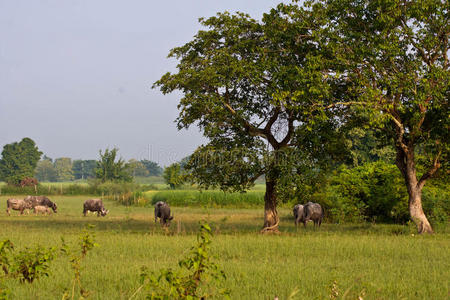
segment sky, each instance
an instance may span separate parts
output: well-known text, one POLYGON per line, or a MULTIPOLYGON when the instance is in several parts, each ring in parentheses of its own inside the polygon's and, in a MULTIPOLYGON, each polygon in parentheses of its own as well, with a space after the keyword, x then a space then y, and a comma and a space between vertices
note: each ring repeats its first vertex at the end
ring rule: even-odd
POLYGON ((164 166, 179 160, 193 152, 198 146, 207 142, 196 127, 178 131, 174 122, 178 114, 177 105, 181 95, 177 93, 163 95, 159 90, 151 88, 152 84, 168 71, 175 71, 176 60, 167 58, 170 49, 190 41, 201 27, 198 23, 198 17, 208 17, 224 11, 243 11, 258 19, 281 1, 264 0, 177 0, 165 1, 143 0, 0 0, 0 150, 6 144, 19 141, 26 136, 33 139, 41 151, 51 158, 68 157, 75 159, 98 159, 100 149, 117 147, 122 158, 150 159, 164 166))

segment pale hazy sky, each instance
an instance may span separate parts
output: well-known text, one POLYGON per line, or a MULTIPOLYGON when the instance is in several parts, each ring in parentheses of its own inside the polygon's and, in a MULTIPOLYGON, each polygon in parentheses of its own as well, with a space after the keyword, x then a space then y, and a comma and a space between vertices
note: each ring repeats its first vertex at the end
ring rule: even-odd
POLYGON ((174 121, 177 115, 177 105, 180 95, 174 94, 164 96, 157 90, 152 90, 150 86, 166 72, 174 70, 177 61, 166 59, 170 49, 190 41, 199 29, 198 18, 211 16, 220 11, 243 11, 258 19, 267 11, 282 1, 262 0, 190 0, 155 1, 144 0, 0 0, 0 150, 8 143, 19 141, 24 137, 31 137, 43 152, 52 158, 65 157, 88 159, 97 159, 99 149, 118 147, 123 158, 151 159, 165 166, 188 155, 199 145, 206 142, 194 126, 189 130, 177 131, 174 121))

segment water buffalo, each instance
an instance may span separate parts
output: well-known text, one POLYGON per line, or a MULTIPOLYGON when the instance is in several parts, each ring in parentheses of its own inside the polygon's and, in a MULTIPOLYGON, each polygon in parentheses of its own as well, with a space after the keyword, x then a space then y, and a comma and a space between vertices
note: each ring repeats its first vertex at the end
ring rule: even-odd
POLYGON ((304 216, 304 206, 300 204, 298 204, 294 206, 293 211, 294 216, 295 220, 295 226, 298 226, 298 223, 301 222, 306 226, 306 222, 304 216))
POLYGON ((314 226, 318 225, 320 227, 321 224, 324 216, 324 212, 322 208, 319 203, 308 202, 308 203, 304 205, 304 220, 305 218, 304 224, 310 220, 314 222, 314 226))
POLYGON ((23 200, 29 203, 33 209, 36 206, 45 206, 51 208, 52 208, 53 212, 57 213, 57 207, 56 203, 52 202, 48 197, 44 196, 28 196, 23 200))
POLYGON ((298 204, 294 206, 293 211, 294 216, 295 220, 295 225, 297 226, 299 222, 302 222, 306 228, 306 223, 309 221, 313 221, 315 226, 317 225, 320 227, 322 220, 324 215, 322 207, 317 203, 309 202, 304 205, 298 204))
POLYGON ((42 214, 50 214, 51 212, 52 211, 48 208, 50 207, 38 205, 33 208, 34 209, 34 213, 37 214, 41 213, 42 214))
POLYGON ((155 219, 155 224, 157 220, 157 218, 160 218, 160 222, 163 227, 167 227, 170 226, 170 222, 173 218, 173 214, 171 217, 170 212, 170 208, 168 204, 164 202, 160 201, 158 201, 155 205, 155 211, 154 209, 155 219))
POLYGON ((6 211, 8 215, 10 215, 10 211, 11 209, 20 211, 21 216, 22 215, 24 210, 27 209, 31 209, 32 207, 30 203, 22 199, 15 199, 11 198, 7 200, 7 207, 6 211))
POLYGON ((109 210, 105 209, 101 199, 88 199, 90 200, 86 200, 83 205, 83 214, 85 217, 88 211, 94 212, 97 212, 97 216, 105 216, 108 214, 109 210))

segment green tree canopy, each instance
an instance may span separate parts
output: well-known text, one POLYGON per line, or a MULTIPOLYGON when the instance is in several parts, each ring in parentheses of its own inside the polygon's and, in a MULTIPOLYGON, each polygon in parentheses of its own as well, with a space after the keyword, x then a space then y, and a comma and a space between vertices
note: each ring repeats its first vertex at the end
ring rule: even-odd
POLYGON ((128 165, 128 169, 131 175, 131 176, 135 177, 138 176, 142 176, 144 177, 149 176, 149 172, 143 163, 134 159, 130 159, 127 164, 128 165))
POLYGON ((20 142, 16 142, 3 146, 2 157, 0 161, 0 173, 3 180, 10 184, 19 184, 21 180, 27 177, 34 177, 36 166, 42 154, 38 149, 38 148, 33 140, 29 138, 23 138, 20 142))
POLYGON ((71 158, 66 157, 63 157, 55 159, 54 164, 55 169, 57 173, 57 177, 58 181, 70 181, 74 179, 74 177, 72 169, 72 162, 71 158))
POLYGON ((103 182, 110 181, 121 181, 130 182, 132 181, 132 177, 129 172, 128 167, 124 160, 120 158, 116 160, 117 156, 118 148, 113 148, 112 150, 106 149, 103 154, 100 149, 100 159, 97 163, 96 176, 99 179, 103 182))
POLYGON ((41 182, 56 182, 58 178, 57 172, 51 160, 47 159, 43 159, 38 162, 35 171, 35 175, 37 179, 41 182))
POLYGON ((183 93, 179 105, 180 112, 177 122, 179 130, 196 124, 210 142, 198 148, 186 166, 192 173, 192 178, 204 187, 219 185, 223 190, 244 190, 252 186, 255 180, 265 174, 266 184, 264 230, 277 230, 279 222, 277 210, 278 196, 281 182, 288 182, 296 174, 300 164, 312 161, 308 155, 298 156, 302 142, 308 137, 309 150, 322 137, 327 137, 322 149, 332 149, 334 143, 340 141, 334 135, 341 123, 339 118, 328 118, 328 113, 338 114, 339 108, 330 106, 331 110, 326 109, 334 93, 340 93, 343 87, 338 83, 339 78, 324 76, 324 71, 331 56, 320 47, 314 32, 327 22, 322 16, 294 5, 280 5, 265 15, 261 21, 257 21, 242 13, 220 13, 208 19, 200 19, 201 24, 208 29, 199 31, 192 41, 180 47, 172 49, 169 55, 179 60, 176 73, 167 73, 155 84, 164 94, 178 90, 183 93), (318 130, 310 135, 312 127, 318 130))
POLYGON ((174 189, 180 187, 185 181, 185 177, 182 171, 181 167, 179 163, 174 163, 164 169, 163 176, 165 182, 169 185, 171 189, 174 189))
POLYGON ((144 165, 148 172, 148 175, 151 176, 161 176, 163 172, 163 169, 155 162, 148 160, 141 160, 140 162, 144 165))
POLYGON ((324 26, 322 34, 328 38, 328 45, 336 58, 336 65, 340 65, 341 73, 335 72, 331 75, 340 77, 353 84, 353 89, 346 96, 355 102, 355 111, 370 120, 372 125, 383 128, 384 136, 390 138, 396 152, 396 163, 405 181, 409 197, 409 209, 412 220, 416 223, 419 232, 433 232, 422 208, 421 197, 423 185, 442 167, 446 168, 448 163, 450 124, 448 101, 450 88, 450 78, 448 56, 449 50, 448 46, 450 29, 448 1, 433 0, 419 1, 394 1, 388 0, 368 1, 334 0, 332 1, 312 1, 317 9, 325 7, 332 26, 324 26), (423 172, 417 170, 417 154, 419 150, 427 157, 423 172))
POLYGON ((88 178, 95 177, 95 170, 97 166, 97 161, 95 160, 74 160, 72 165, 72 169, 73 173, 75 179, 84 179, 88 178))

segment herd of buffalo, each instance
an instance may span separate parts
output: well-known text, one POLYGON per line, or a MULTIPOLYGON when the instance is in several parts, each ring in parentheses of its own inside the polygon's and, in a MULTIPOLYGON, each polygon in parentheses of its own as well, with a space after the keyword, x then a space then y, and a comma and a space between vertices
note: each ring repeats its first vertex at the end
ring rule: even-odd
MULTIPOLYGON (((57 211, 57 205, 45 196, 28 196, 23 199, 19 199, 11 198, 7 200, 7 207, 6 211, 9 216, 11 209, 20 211, 20 215, 26 210, 32 210, 36 214, 50 214, 51 210, 56 213, 57 211)), ((313 221, 315 226, 320 226, 324 216, 323 208, 317 203, 309 202, 303 205, 301 204, 294 205, 293 212, 296 227, 301 221, 306 226, 307 221, 313 221)), ((173 217, 171 214, 170 207, 166 202, 158 201, 155 205, 154 214, 156 223, 159 217, 162 227, 168 227, 173 217)), ((110 210, 106 210, 101 199, 89 199, 84 202, 83 207, 83 214, 85 217, 88 212, 96 212, 98 216, 106 216, 110 210)))
MULTIPOLYGON (((9 216, 11 209, 20 211, 20 215, 26 210, 33 210, 35 214, 42 213, 47 214, 51 213, 51 209, 55 214, 57 211, 57 207, 56 203, 52 202, 48 197, 44 196, 28 196, 23 199, 19 199, 11 198, 7 200, 7 207, 6 211, 9 216)), ((97 216, 106 216, 109 210, 105 209, 101 199, 89 199, 84 202, 83 207, 83 215, 86 216, 87 212, 97 212, 97 216)))

